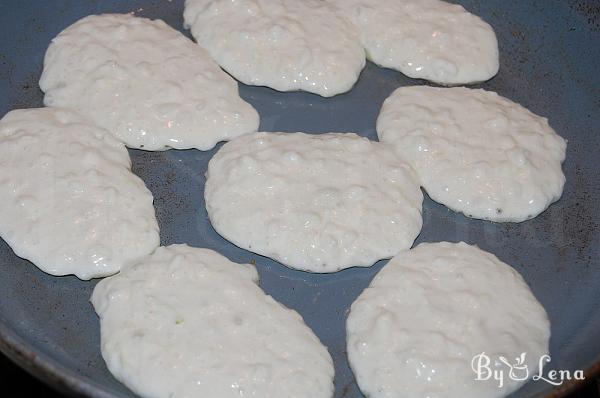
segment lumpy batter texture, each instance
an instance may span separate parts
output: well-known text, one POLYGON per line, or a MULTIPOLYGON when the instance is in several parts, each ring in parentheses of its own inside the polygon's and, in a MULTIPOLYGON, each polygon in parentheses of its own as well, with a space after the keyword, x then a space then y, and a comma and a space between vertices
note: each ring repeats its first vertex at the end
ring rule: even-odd
POLYGON ((118 272, 122 266, 152 252, 159 244, 158 226, 155 218, 152 196, 140 179, 131 172, 131 164, 126 148, 108 132, 94 126, 80 116, 69 110, 50 108, 11 111, 0 122, 0 196, 4 199, 0 210, 0 235, 13 249, 18 256, 28 259, 45 272, 55 275, 73 274, 82 279, 106 276, 118 272))
POLYGON ((385 101, 377 122, 377 130, 380 140, 390 146, 413 166, 420 178, 421 183, 432 199, 471 217, 495 221, 509 221, 518 222, 535 217, 561 196, 565 180, 561 165, 565 157, 566 143, 549 125, 546 119, 536 115, 519 105, 493 92, 463 88, 437 88, 417 86, 399 88, 385 101))
POLYGON ((446 85, 464 84, 485 81, 497 74, 499 66, 497 39, 491 26, 476 16, 468 12, 461 6, 437 0, 327 0, 338 7, 340 13, 348 19, 354 26, 370 60, 381 66, 398 70, 412 78, 420 78, 446 85))
POLYGON ((132 266, 127 267, 119 274, 100 282, 93 291, 92 302, 100 317, 102 354, 111 372, 133 391, 146 398, 185 398, 194 397, 227 398, 251 397, 274 398, 332 398, 334 369, 329 353, 295 311, 286 308, 258 288, 258 275, 253 265, 233 263, 214 251, 189 247, 184 244, 158 248, 155 253, 132 266))
MULTIPOLYGON (((540 357, 548 353, 550 325, 543 307, 539 304, 522 278, 516 271, 491 254, 464 243, 445 243, 425 243, 392 259, 353 304, 347 322, 347 349, 349 361, 361 391, 370 398, 425 397, 436 398, 503 397, 516 389, 527 380, 523 368, 528 367, 530 378, 537 372, 540 357), (476 380, 472 359, 483 352, 489 357, 491 370, 504 370, 504 384, 500 388, 497 380, 476 380), (512 380, 508 374, 510 368, 501 362, 501 358, 515 365, 514 378, 525 378, 521 381, 512 380), (522 353, 526 353, 522 363, 518 364, 522 353)), ((484 373, 485 360, 480 363, 484 373)))
POLYGON ((207 151, 218 142, 257 130, 259 122, 257 111, 239 97, 237 83, 217 66, 210 58, 208 53, 162 21, 117 14, 87 16, 66 29, 54 38, 46 54, 40 86, 45 93, 44 105, 73 108, 111 132, 130 147, 152 150, 195 148, 207 151))
POLYGON ((332 133, 316 135, 300 133, 256 133, 241 137, 224 145, 209 163, 205 191, 206 206, 212 225, 218 233, 240 247, 272 258, 292 268, 313 272, 333 272, 353 266, 370 266, 379 259, 388 258, 411 247, 422 226, 421 212, 422 194, 412 169, 380 144, 353 134, 332 133))
POLYGON ((321 0, 186 0, 184 16, 185 23, 200 46, 205 47, 222 67, 243 83, 270 87, 280 91, 302 90, 328 97, 347 91, 353 86, 365 64, 365 53, 357 37, 348 23, 338 16, 331 5, 321 0))

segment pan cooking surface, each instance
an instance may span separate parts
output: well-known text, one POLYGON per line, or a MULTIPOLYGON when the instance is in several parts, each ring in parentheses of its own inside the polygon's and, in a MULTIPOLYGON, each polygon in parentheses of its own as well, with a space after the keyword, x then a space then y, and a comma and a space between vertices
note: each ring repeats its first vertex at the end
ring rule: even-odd
MULTIPOLYGON (((497 32, 501 55, 501 68, 498 76, 480 87, 497 92, 550 119, 551 126, 568 141, 567 158, 563 166, 567 181, 562 199, 537 218, 520 224, 496 224, 466 218, 424 198, 424 228, 416 243, 428 241, 465 241, 497 255, 500 259, 514 266, 523 276, 547 311, 552 324, 551 362, 546 369, 588 369, 600 360, 600 276, 599 267, 600 177, 598 158, 600 151, 600 80, 596 69, 600 54, 600 10, 594 2, 558 0, 516 2, 463 0, 461 4, 490 23, 497 32)), ((256 262, 264 290, 286 305, 299 311, 330 351, 336 366, 336 398, 362 398, 346 361, 344 324, 349 306, 386 262, 379 262, 374 267, 350 269, 331 275, 313 275, 288 269, 273 261, 238 248, 217 235, 208 222, 203 199, 204 174, 208 161, 220 145, 209 153, 192 150, 160 152, 130 151, 135 170, 153 193, 163 244, 182 243, 214 249, 236 262, 256 262)), ((99 354, 99 322, 88 299, 96 282, 84 282, 72 277, 57 278, 44 274, 28 262, 15 256, 5 242, 0 241, 0 348, 24 366, 55 385, 97 397, 130 397, 134 395, 110 376, 99 354)), ((0 3, 0 110, 3 115, 10 109, 42 106, 42 94, 37 86, 45 51, 52 37, 84 15, 108 12, 134 12, 141 16, 162 19, 181 31, 183 0, 127 1, 57 0, 46 2, 30 0, 0 3)), ((382 102, 396 87, 424 83, 368 63, 353 91, 327 100, 308 93, 280 93, 266 88, 239 86, 242 97, 253 104, 261 115, 261 131, 354 132, 376 140, 375 121, 382 102)), ((552 385, 539 380, 528 384, 512 396, 526 397, 551 391, 552 385)))

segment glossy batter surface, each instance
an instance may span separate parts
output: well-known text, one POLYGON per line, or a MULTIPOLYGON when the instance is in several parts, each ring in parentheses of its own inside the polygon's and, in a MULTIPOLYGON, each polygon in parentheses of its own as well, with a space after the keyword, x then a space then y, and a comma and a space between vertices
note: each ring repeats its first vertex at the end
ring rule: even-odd
POLYGON ((181 245, 158 248, 155 253, 117 275, 99 282, 93 293, 92 302, 100 318, 103 357, 114 376, 144 398, 180 398, 199 397, 222 398, 256 397, 269 398, 330 398, 333 394, 333 365, 329 353, 295 311, 286 308, 264 293, 258 286, 258 275, 253 265, 233 263, 214 251, 181 245))
POLYGON ((0 210, 0 234, 18 255, 29 260, 45 272, 55 275, 73 274, 82 279, 106 276, 117 272, 126 264, 152 252, 159 244, 158 227, 152 203, 153 199, 143 182, 131 172, 131 164, 126 148, 108 132, 94 126, 79 115, 69 110, 50 108, 12 110, 0 122, 0 197, 4 198, 0 210))
POLYGON ((412 169, 380 144, 353 134, 333 133, 314 135, 299 133, 256 133, 241 137, 224 145, 209 162, 205 192, 206 207, 212 224, 218 233, 240 247, 274 259, 292 268, 313 272, 333 272, 353 266, 369 266, 383 258, 389 258, 401 251, 410 248, 422 227, 421 213, 422 195, 412 169))
POLYGON ((501 361, 501 357, 521 368, 515 370, 515 378, 523 377, 523 366, 529 369, 529 377, 536 373, 540 357, 548 352, 550 325, 544 309, 532 294, 528 286, 517 272, 491 254, 464 243, 424 243, 395 257, 381 270, 368 287, 352 305, 347 322, 347 348, 349 361, 360 389, 369 398, 426 397, 436 398, 487 397, 503 397, 516 389, 528 379, 517 381, 504 374, 504 384, 500 388, 497 379, 477 380, 472 367, 474 356, 484 353, 490 358, 491 369, 508 371, 508 367, 501 361), (514 364, 525 353, 522 364, 514 364))
POLYGON ((185 23, 200 46, 204 47, 221 66, 241 82, 252 85, 267 86, 280 91, 302 90, 328 97, 348 91, 353 86, 365 64, 365 53, 351 26, 339 16, 331 5, 321 0, 186 0, 184 16, 185 23))
POLYGON ((380 141, 389 145, 414 167, 425 189, 432 199, 470 217, 502 222, 518 222, 533 218, 561 197, 565 179, 561 166, 565 158, 566 142, 549 125, 547 119, 536 115, 520 105, 489 91, 463 88, 437 88, 422 86, 398 88, 384 103, 377 121, 377 130, 380 141))
POLYGON ((239 97, 237 83, 217 66, 205 51, 160 20, 152 20, 127 14, 105 14, 85 17, 61 32, 52 42, 47 51, 40 86, 45 93, 44 105, 73 108, 108 130, 130 147, 153 150, 196 148, 202 150, 209 150, 218 142, 258 130, 259 118, 254 108, 239 97))

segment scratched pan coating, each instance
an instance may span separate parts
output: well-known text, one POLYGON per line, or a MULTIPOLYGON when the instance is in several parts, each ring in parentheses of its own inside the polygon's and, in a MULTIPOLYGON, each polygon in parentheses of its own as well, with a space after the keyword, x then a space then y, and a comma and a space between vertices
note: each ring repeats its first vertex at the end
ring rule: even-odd
MULTIPOLYGON (((569 141, 564 169, 567 179, 564 196, 539 217, 520 224, 496 224, 463 217, 426 198, 424 204, 424 227, 418 241, 467 241, 493 253, 519 270, 547 311, 552 324, 550 368, 598 372, 600 357, 600 273, 598 269, 600 254, 600 175, 598 164, 600 149, 600 81, 595 64, 600 58, 600 8, 593 0, 588 3, 552 0, 515 2, 500 0, 465 0, 460 3, 492 24, 500 42, 501 66, 498 76, 482 85, 524 105, 536 113, 550 118, 550 124, 569 141)), ((163 244, 182 243, 214 249, 237 262, 256 262, 264 290, 286 305, 299 311, 330 351, 336 365, 335 398, 362 398, 346 361, 344 322, 351 304, 385 263, 323 276, 293 271, 268 259, 237 248, 217 235, 208 222, 203 199, 204 171, 214 151, 131 152, 135 171, 153 191, 163 244)), ((0 240, 0 349, 40 378, 62 390, 95 397, 130 397, 134 395, 109 374, 99 354, 99 322, 88 300, 96 281, 84 282, 72 277, 56 278, 43 273, 26 261, 16 257, 5 243, 0 240)), ((0 114, 12 109, 41 106, 43 98, 37 84, 41 72, 43 56, 52 36, 85 15, 107 12, 134 12, 141 16, 160 18, 181 31, 183 0, 165 1, 65 0, 0 2, 0 114)), ((281 93, 265 88, 241 86, 241 95, 255 106, 260 113, 262 131, 354 132, 376 140, 375 121, 383 100, 398 86, 424 83, 368 64, 352 92, 328 99, 305 93, 281 93)), ((552 391, 552 386, 541 381, 529 383, 512 396, 562 395, 569 387, 552 391)))

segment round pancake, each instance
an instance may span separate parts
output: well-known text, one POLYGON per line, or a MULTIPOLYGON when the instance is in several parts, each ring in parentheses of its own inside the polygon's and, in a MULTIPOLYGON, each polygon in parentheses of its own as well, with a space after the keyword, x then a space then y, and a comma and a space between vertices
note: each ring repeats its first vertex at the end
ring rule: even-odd
POLYGON ((377 130, 380 141, 391 146, 397 154, 411 164, 419 176, 422 185, 432 199, 470 217, 501 222, 519 222, 535 217, 561 197, 565 179, 561 166, 565 158, 566 143, 548 124, 546 119, 536 115, 520 105, 489 91, 461 88, 437 88, 422 86, 398 88, 384 103, 377 121, 377 130))
POLYGON ((550 327, 546 312, 533 295, 525 282, 517 272, 491 254, 464 243, 443 243, 424 243, 395 257, 381 270, 368 287, 353 304, 347 320, 347 349, 349 361, 360 389, 369 398, 424 397, 473 398, 506 396, 536 374, 540 358, 548 353, 550 327), (487 371, 504 371, 503 383, 491 376, 487 371), (515 366, 512 370, 504 361, 515 366))
POLYGON ((74 274, 82 280, 114 274, 124 265, 151 253, 159 244, 158 227, 152 202, 152 195, 141 180, 131 172, 131 162, 125 146, 106 131, 96 127, 79 115, 69 110, 53 108, 41 108, 10 111, 0 122, 0 196, 4 199, 0 210, 0 236, 10 245, 17 255, 31 261, 43 271, 56 276, 74 274))
POLYGON ((499 59, 497 39, 491 26, 476 16, 466 11, 462 6, 437 0, 327 0, 338 8, 341 15, 353 24, 366 51, 368 59, 381 66, 398 70, 411 78, 421 78, 445 85, 458 85, 485 81, 497 74, 499 67, 499 59))
POLYGON ((199 45, 208 50, 212 57, 235 78, 249 85, 267 86, 280 91, 302 90, 328 97, 351 90, 365 64, 365 53, 357 37, 348 23, 337 15, 333 7, 321 0, 209 0, 187 0, 185 4, 184 21, 199 45))
POLYGON ((160 20, 151 20, 127 14, 105 14, 85 17, 67 28, 54 38, 46 53, 40 87, 45 94, 44 105, 73 108, 114 134, 129 147, 153 150, 196 148, 202 150, 209 150, 218 142, 258 130, 259 118, 254 108, 239 97, 237 83, 217 66, 204 50, 160 20))
POLYGON ((334 133, 312 135, 301 133, 255 133, 241 137, 224 145, 209 162, 205 192, 205 203, 212 225, 219 234, 240 247, 274 259, 291 268, 313 272, 333 272, 353 266, 369 266, 381 259, 388 258, 411 247, 422 227, 421 206, 423 197, 412 169, 379 143, 352 134, 334 133))
POLYGON ((295 311, 286 308, 264 293, 258 286, 258 275, 253 265, 233 263, 213 250, 192 248, 182 244, 158 248, 155 253, 115 275, 98 283, 92 295, 92 303, 100 317, 102 354, 113 376, 144 398, 170 398, 199 397, 222 398, 256 397, 331 398, 333 394, 333 362, 327 350, 295 311))

